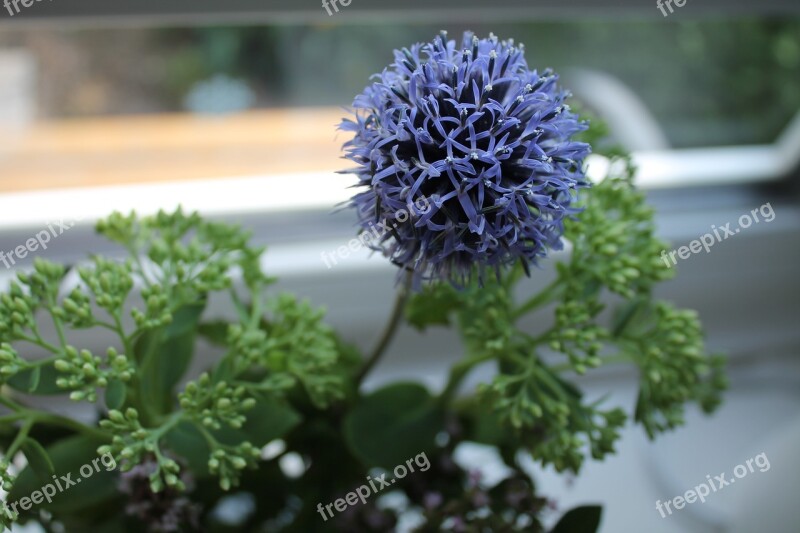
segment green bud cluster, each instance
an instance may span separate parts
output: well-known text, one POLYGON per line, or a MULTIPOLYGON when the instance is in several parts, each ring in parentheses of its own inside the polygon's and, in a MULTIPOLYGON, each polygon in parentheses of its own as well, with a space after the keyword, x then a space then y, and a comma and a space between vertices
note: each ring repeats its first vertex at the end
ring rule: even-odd
POLYGON ((9 471, 10 463, 7 458, 3 458, 0 462, 0 486, 4 491, 9 492, 12 488, 15 480, 15 476, 9 471))
MULTIPOLYGON (((22 392, 45 392, 51 388, 51 374, 40 371, 48 364, 56 371, 55 385, 70 392, 71 399, 95 402, 104 387, 107 406, 114 407, 91 433, 106 433, 111 442, 97 449, 99 454, 112 453, 125 473, 137 465, 156 461, 157 467, 148 480, 153 491, 186 490, 181 477, 180 457, 168 457, 162 447, 175 446, 174 435, 210 446, 207 465, 225 491, 238 484, 243 470, 258 466, 263 429, 246 424, 246 413, 254 409, 258 400, 285 400, 288 389, 301 387, 316 406, 323 407, 343 395, 344 371, 336 366, 342 349, 333 331, 321 321, 324 313, 287 295, 264 301, 263 289, 274 281, 261 272, 262 248, 249 247, 249 234, 236 226, 203 221, 197 214, 179 211, 141 218, 117 213, 97 223, 97 230, 126 249, 130 257, 123 262, 95 256, 84 266, 78 266, 79 287, 61 290, 66 268, 37 259, 32 274, 21 274, 0 297, 0 381, 22 392), (240 269, 252 301, 245 303, 233 292, 232 297, 241 321, 228 329, 229 352, 210 373, 190 382, 180 394, 173 389, 191 362, 204 305, 211 292, 231 289, 231 271, 240 269), (67 328, 98 328, 113 332, 118 338, 117 348, 111 347, 104 358, 70 344, 67 328), (40 361, 28 381, 9 379, 33 366, 18 355, 19 341, 38 346, 53 355, 40 361), (36 314, 44 310, 51 314, 55 339, 45 339, 37 327, 36 314), (143 303, 129 310, 133 328, 123 320, 130 305, 127 299, 136 286, 143 303), (181 362, 165 364, 163 359, 173 357, 181 362)), ((298 415, 286 401, 277 412, 288 428, 298 415)), ((69 424, 79 432, 81 423, 69 424)))
POLYGON ((61 306, 54 309, 60 318, 73 327, 78 329, 91 327, 95 325, 96 321, 92 311, 91 300, 89 296, 81 288, 75 288, 62 302, 61 306))
POLYGON ((258 327, 249 327, 239 324, 233 324, 228 327, 227 338, 227 343, 230 348, 236 355, 236 360, 237 368, 245 369, 249 367, 261 364, 265 364, 264 357, 266 353, 268 343, 266 331, 258 327))
POLYGON ((159 265, 171 264, 174 271, 176 285, 186 290, 192 290, 198 293, 203 293, 227 288, 230 284, 230 280, 226 275, 232 265, 232 258, 227 255, 215 256, 197 236, 193 237, 186 243, 178 239, 170 239, 164 236, 153 239, 148 254, 149 259, 159 265), (192 269, 198 265, 202 265, 198 272, 192 269))
POLYGON ((251 290, 255 290, 259 287, 265 286, 274 282, 276 279, 265 275, 261 267, 261 258, 267 248, 263 247, 247 247, 242 249, 237 261, 237 265, 241 270, 245 283, 251 290))
POLYGON ((141 461, 143 454, 154 453, 157 445, 152 438, 151 432, 140 424, 138 411, 134 408, 127 408, 124 413, 118 410, 110 410, 107 418, 99 422, 100 427, 110 431, 114 434, 111 445, 104 445, 98 448, 98 454, 112 454, 123 463, 120 468, 123 472, 128 471, 141 461))
POLYGON ((515 344, 521 342, 509 313, 513 306, 510 294, 499 283, 487 282, 484 286, 470 290, 471 294, 463 300, 463 305, 457 315, 470 355, 494 359, 499 358, 512 351, 515 344))
POLYGON ((555 312, 556 324, 550 338, 550 348, 566 355, 575 371, 579 374, 583 374, 590 368, 600 367, 601 361, 599 356, 605 341, 610 337, 607 329, 596 324, 595 319, 604 307, 595 299, 578 299, 571 296, 573 292, 567 289, 565 299, 558 305, 555 312))
POLYGON ((189 417, 200 422, 207 428, 217 431, 224 424, 236 429, 241 428, 246 421, 244 413, 255 406, 256 400, 248 396, 246 388, 242 386, 234 387, 223 381, 213 384, 209 375, 205 372, 195 381, 188 383, 183 392, 179 394, 179 404, 189 417))
POLYGON ((120 464, 120 471, 127 472, 142 461, 143 456, 149 453, 154 453, 157 445, 151 438, 151 433, 140 424, 138 411, 134 408, 128 408, 123 412, 116 410, 110 410, 107 418, 100 421, 99 425, 102 429, 109 430, 113 435, 111 444, 99 447, 97 453, 101 455, 112 454, 120 464))
POLYGON ((7 516, 5 510, 0 516, 0 528, 7 528, 10 530, 12 526, 19 516, 18 512, 8 508, 8 513, 11 513, 11 517, 7 516))
POLYGON ((123 382, 128 382, 133 374, 134 368, 126 356, 118 353, 115 348, 111 347, 107 350, 105 366, 101 357, 95 356, 87 349, 79 350, 72 346, 67 346, 64 350, 64 356, 54 362, 55 369, 66 376, 57 378, 56 383, 59 387, 72 391, 69 397, 75 401, 86 400, 93 403, 97 400, 96 389, 106 387, 111 379, 118 379, 123 382))
POLYGON ((8 343, 2 343, 0 346, 0 383, 2 383, 26 368, 28 364, 22 359, 21 359, 15 349, 8 343))
POLYGON ((161 285, 155 284, 142 288, 141 295, 146 307, 144 312, 136 308, 132 309, 131 315, 137 327, 144 329, 154 329, 171 323, 173 317, 171 311, 169 296, 161 285))
POLYGON ((655 236, 655 226, 653 222, 653 210, 646 204, 644 195, 633 186, 634 169, 629 158, 613 158, 611 167, 617 167, 621 162, 624 167, 618 175, 610 176, 594 186, 584 197, 581 215, 565 222, 565 236, 573 245, 569 270, 570 280, 580 280, 584 283, 597 283, 626 298, 632 298, 638 294, 648 293, 654 284, 672 277, 675 273, 660 260, 659 254, 667 245, 655 236))
POLYGON ((159 456, 156 470, 150 474, 149 479, 150 487, 153 492, 160 492, 166 488, 174 489, 181 492, 186 490, 186 484, 180 479, 181 468, 179 464, 174 460, 168 457, 163 456, 159 456))
POLYGON ((38 307, 40 302, 49 302, 54 301, 58 293, 58 288, 65 274, 66 270, 64 266, 37 258, 34 261, 34 270, 31 274, 25 273, 19 273, 17 277, 21 283, 28 286, 31 295, 36 303, 33 307, 38 307))
POLYGON ((580 393, 570 384, 563 380, 533 356, 524 368, 515 373, 503 371, 489 384, 482 384, 478 390, 479 398, 485 399, 496 411, 499 417, 512 427, 521 444, 528 448, 533 457, 545 464, 552 464, 559 472, 567 469, 577 472, 582 465, 587 444, 593 457, 599 459, 614 451, 614 444, 626 419, 624 412, 619 409, 603 411, 592 405, 582 405, 580 393))
MULTIPOLYGON (((0 459, 0 486, 4 491, 9 492, 12 490, 15 478, 9 471, 10 463, 6 458, 0 459)), ((18 517, 19 513, 11 508, 7 507, 0 510, 0 529, 6 528, 10 529, 13 523, 18 517), (8 516, 7 512, 12 514, 8 516)))
POLYGON ((19 283, 12 281, 10 285, 9 291, 0 295, 0 341, 11 342, 23 338, 26 331, 36 326, 34 311, 38 306, 38 301, 21 287, 19 283))
POLYGON ((155 456, 157 467, 149 476, 150 487, 153 492, 159 492, 167 488, 183 491, 186 487, 184 483, 180 478, 180 467, 177 462, 163 454, 159 446, 159 442, 162 432, 158 430, 147 430, 140 423, 138 411, 133 408, 128 408, 124 413, 118 410, 109 411, 108 418, 100 421, 100 427, 110 431, 113 435, 111 444, 100 446, 97 451, 98 455, 110 454, 114 456, 120 464, 120 470, 127 473, 135 466, 143 462, 148 457, 155 456))
POLYGON ((133 286, 130 264, 117 262, 100 257, 93 257, 93 268, 85 267, 78 268, 79 275, 92 293, 98 306, 110 312, 115 312, 122 307, 133 286))
POLYGON ((727 381, 722 372, 724 361, 720 356, 705 357, 701 325, 694 310, 679 310, 666 303, 658 302, 654 307, 651 327, 641 336, 623 340, 630 345, 630 352, 641 370, 640 387, 635 416, 636 421, 641 423, 651 438, 657 433, 672 429, 682 424, 685 404, 695 400, 708 412, 718 405, 721 393, 727 386, 727 381))
POLYGON ((312 308, 307 301, 299 301, 289 294, 283 294, 271 302, 272 318, 269 324, 265 349, 260 364, 281 381, 280 374, 287 375, 297 379, 303 386, 313 403, 320 408, 325 408, 332 400, 343 397, 343 385, 341 377, 337 372, 338 351, 334 334, 331 328, 323 322, 324 311, 312 308))
POLYGON ((115 212, 104 219, 98 220, 95 227, 97 232, 104 235, 110 240, 125 245, 135 243, 139 240, 137 214, 134 212, 124 215, 118 212, 115 212))
POLYGON ((236 446, 222 446, 213 451, 209 459, 208 464, 209 471, 219 477, 219 483, 221 488, 226 491, 233 487, 238 486, 242 471, 246 468, 256 468, 261 456, 261 452, 249 442, 246 441, 236 446))
MULTIPOLYGON (((179 209, 173 213, 160 212, 155 216, 132 222, 119 222, 124 227, 115 231, 123 234, 131 232, 136 235, 139 242, 146 243, 144 254, 161 272, 162 285, 167 282, 186 299, 209 292, 227 289, 230 285, 229 271, 247 252, 248 233, 237 226, 204 221, 197 213, 185 214, 179 209)), ((129 238, 122 241, 129 243, 133 239, 129 238)))
POLYGON ((230 349, 231 360, 237 374, 258 369, 268 372, 259 385, 260 390, 270 391, 281 394, 296 386, 298 381, 296 377, 288 373, 282 354, 275 350, 269 351, 276 344, 269 341, 269 336, 260 324, 232 324, 228 327, 227 336, 227 345, 230 349))

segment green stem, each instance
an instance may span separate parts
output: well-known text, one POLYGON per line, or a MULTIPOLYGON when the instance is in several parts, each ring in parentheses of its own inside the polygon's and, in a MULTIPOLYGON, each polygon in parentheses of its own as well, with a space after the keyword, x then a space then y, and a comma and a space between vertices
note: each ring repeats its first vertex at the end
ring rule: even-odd
POLYGON ((99 439, 103 441, 108 441, 112 439, 107 433, 101 430, 93 428, 67 417, 50 413, 45 413, 38 411, 32 411, 28 409, 23 409, 22 411, 0 418, 1 422, 8 422, 27 418, 26 422, 32 425, 36 423, 43 424, 48 424, 52 426, 58 426, 99 439))
POLYGON ((67 348, 67 342, 62 322, 55 314, 51 314, 53 323, 60 343, 63 350, 67 348))
MULTIPOLYGON (((618 354, 612 356, 601 358, 601 367, 608 364, 631 363, 631 357, 624 354, 618 354)), ((563 364, 552 365, 548 367, 552 372, 557 373, 573 370, 574 366, 570 363, 561 363, 563 364)))
POLYGON ((14 411, 23 411, 24 407, 18 404, 9 398, 0 394, 0 404, 2 404, 14 411))
POLYGON ((27 417, 27 413, 15 413, 10 415, 0 416, 0 424, 12 423, 27 417))
MULTIPOLYGON (((105 325, 111 330, 115 332, 122 342, 122 347, 125 357, 130 361, 135 361, 135 352, 133 342, 133 338, 137 331, 132 332, 131 335, 126 335, 120 312, 118 310, 110 314, 114 323, 105 325)), ((143 417, 145 421, 149 420, 150 414, 147 410, 148 406, 145 402, 140 402, 139 385, 140 372, 134 371, 132 378, 126 385, 126 403, 134 407, 143 417)))
POLYGON ((56 414, 28 409, 23 406, 4 396, 0 395, 0 404, 4 405, 16 413, 2 417, 0 420, 11 419, 11 418, 18 419, 27 418, 29 423, 42 423, 64 427, 84 434, 96 437, 105 441, 110 440, 110 436, 102 430, 90 427, 72 419, 56 414))
POLYGON ((46 358, 40 359, 33 361, 25 361, 25 369, 29 369, 43 366, 54 363, 58 358, 59 360, 59 356, 52 356, 46 358))
POLYGON ((515 321, 532 311, 556 299, 560 294, 563 287, 561 278, 557 278, 540 292, 512 312, 512 317, 515 321))
POLYGON ((118 335, 123 344, 123 348, 127 357, 130 358, 134 357, 134 350, 131 342, 131 338, 125 334, 124 328, 122 322, 119 311, 111 314, 114 321, 112 328, 118 335))
POLYGON ((28 419, 24 424, 16 436, 13 442, 9 446, 5 452, 5 456, 12 459, 27 438, 30 431, 35 423, 33 419, 28 419))
MULTIPOLYGON (((65 350, 68 344, 66 338, 62 321, 53 310, 57 307, 56 296, 50 292, 48 292, 47 299, 49 313, 59 340, 60 345, 62 350, 65 350)), ((39 334, 38 329, 35 332, 38 338, 41 339, 41 335, 39 334)))
POLYGON ((570 400, 565 393, 562 385, 557 382, 553 377, 552 369, 548 369, 544 367, 540 360, 535 362, 538 367, 533 367, 533 372, 539 376, 541 380, 559 399, 563 403, 569 405, 570 400))
POLYGON ((524 270, 518 262, 513 268, 509 274, 505 279, 504 285, 506 289, 510 289, 514 287, 524 274, 524 270))
POLYGON ((38 331, 35 331, 37 337, 31 337, 27 335, 21 335, 19 339, 41 347, 51 352, 56 354, 61 353, 61 349, 43 339, 38 333, 38 331))
POLYGON ((159 426, 157 430, 153 431, 152 436, 156 441, 161 438, 169 431, 175 426, 183 420, 184 414, 183 412, 176 412, 171 415, 159 426))
POLYGON ((131 389, 135 389, 134 399, 137 403, 132 403, 137 409, 142 419, 143 425, 150 427, 160 414, 161 407, 154 409, 151 403, 144 396, 144 392, 140 387, 141 383, 149 379, 153 379, 153 372, 151 367, 154 363, 158 348, 161 344, 165 334, 163 327, 154 330, 152 335, 148 339, 148 344, 146 350, 141 358, 137 363, 137 371, 134 375, 130 385, 131 389))
POLYGON ((146 274, 139 252, 135 246, 126 246, 127 250, 134 261, 134 269, 141 279, 142 283, 147 287, 150 288, 152 284, 146 274))
POLYGON ((247 310, 241 299, 235 289, 232 286, 229 290, 230 296, 241 322, 246 324, 248 315, 247 310))
POLYGON ((214 451, 219 447, 219 443, 202 423, 195 423, 195 426, 198 430, 203 436, 209 446, 210 451, 214 451))
POLYGON ((414 272, 410 270, 406 272, 404 283, 400 288, 397 293, 394 305, 388 322, 378 342, 356 377, 356 383, 360 384, 366 376, 380 359, 389 345, 403 317, 403 311, 409 295, 414 272))
POLYGON ((439 397, 439 401, 440 405, 444 406, 450 402, 454 397, 463 381, 474 367, 493 358, 491 355, 482 355, 477 357, 468 358, 460 361, 451 368, 448 382, 439 397))
POLYGON ((251 293, 253 296, 249 325, 251 329, 258 329, 261 320, 263 301, 260 284, 256 283, 251 289, 251 293))
POLYGON ((528 341, 531 348, 536 347, 548 339, 553 333, 557 332, 557 327, 552 327, 541 334, 535 337, 527 334, 523 334, 528 341))
POLYGON ((102 327, 110 330, 118 334, 118 330, 116 326, 107 322, 95 319, 93 323, 93 325, 102 327))
POLYGON ((105 442, 111 440, 111 436, 105 431, 87 426, 75 420, 63 416, 50 413, 46 413, 33 411, 27 411, 31 420, 41 423, 59 426, 76 431, 85 435, 94 437, 105 442))

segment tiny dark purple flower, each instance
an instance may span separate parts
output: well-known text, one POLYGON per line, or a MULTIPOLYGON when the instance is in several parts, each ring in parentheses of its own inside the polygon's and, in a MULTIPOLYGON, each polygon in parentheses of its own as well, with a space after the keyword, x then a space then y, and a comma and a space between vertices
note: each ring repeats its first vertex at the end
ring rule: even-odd
POLYGON ((427 492, 424 496, 423 501, 423 505, 426 509, 430 510, 435 509, 441 506, 444 500, 441 493, 437 492, 427 492))
MULTIPOLYGON (((150 478, 156 472, 158 467, 154 457, 148 455, 141 463, 136 465, 128 471, 121 474, 118 483, 120 492, 127 495, 128 500, 125 509, 126 514, 137 518, 145 524, 148 531, 154 532, 199 531, 200 527, 199 520, 201 509, 200 505, 191 501, 185 496, 170 488, 157 493, 153 492, 150 485, 150 478)), ((187 469, 182 469, 181 478, 189 491, 194 490, 194 479, 187 469)))
POLYGON ((460 283, 488 268, 496 271, 519 260, 527 270, 551 249, 560 249, 564 218, 578 211, 572 205, 578 189, 589 185, 583 173, 583 162, 591 147, 571 138, 586 127, 564 102, 571 95, 557 86, 558 77, 549 70, 541 72, 527 68, 523 44, 515 45, 513 40, 501 41, 492 35, 484 40, 467 31, 459 47, 443 33, 432 42, 394 52, 395 60, 353 102, 353 117, 342 122, 339 128, 355 134, 344 146, 346 157, 357 166, 344 172, 357 174, 361 190, 349 203, 356 209, 361 232, 380 235, 367 242, 405 270, 413 271, 416 279, 447 279, 460 283))

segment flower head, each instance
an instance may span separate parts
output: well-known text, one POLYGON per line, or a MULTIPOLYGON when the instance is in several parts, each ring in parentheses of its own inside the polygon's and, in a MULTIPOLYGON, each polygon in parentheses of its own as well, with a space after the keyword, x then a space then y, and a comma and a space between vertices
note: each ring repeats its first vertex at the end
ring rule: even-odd
POLYGON ((589 145, 571 140, 573 135, 586 128, 564 102, 570 94, 557 88, 557 76, 550 71, 529 71, 521 44, 490 37, 482 40, 467 31, 459 47, 443 33, 432 42, 394 52, 396 60, 354 99, 353 119, 345 119, 339 128, 355 134, 345 145, 346 157, 358 166, 344 172, 355 173, 363 190, 352 198, 350 205, 356 209, 362 232, 378 230, 380 238, 370 240, 370 245, 419 279, 444 278, 459 282, 488 267, 497 270, 518 260, 527 267, 546 255, 549 248, 560 248, 564 217, 574 213, 575 190, 587 186, 581 162, 589 152, 589 145))

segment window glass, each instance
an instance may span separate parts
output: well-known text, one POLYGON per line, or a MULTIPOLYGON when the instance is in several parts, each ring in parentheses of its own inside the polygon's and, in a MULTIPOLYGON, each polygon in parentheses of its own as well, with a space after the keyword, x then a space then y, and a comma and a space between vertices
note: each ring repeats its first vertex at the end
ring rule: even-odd
POLYGON ((574 92, 600 111, 638 108, 663 138, 666 148, 772 143, 800 107, 800 20, 795 18, 691 19, 670 18, 476 24, 349 24, 341 12, 331 24, 212 27, 95 29, 91 30, 7 29, 0 31, 0 135, 0 187, 45 187, 60 179, 69 185, 93 180, 81 174, 87 169, 109 170, 101 163, 125 153, 113 174, 124 181, 332 169, 341 167, 333 127, 341 110, 391 58, 392 49, 432 38, 443 27, 456 37, 466 26, 482 35, 490 32, 525 43, 530 65, 555 68, 574 92), (192 122, 197 116, 218 118, 212 122, 192 122), (137 166, 158 161, 162 164, 138 171, 137 166), (198 146, 208 151, 198 160, 198 146))

